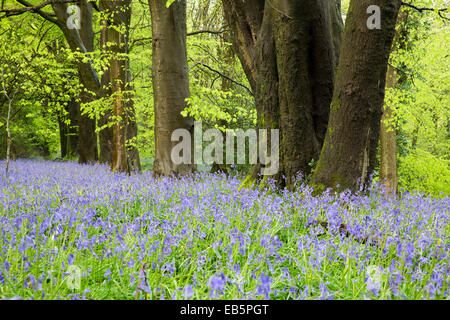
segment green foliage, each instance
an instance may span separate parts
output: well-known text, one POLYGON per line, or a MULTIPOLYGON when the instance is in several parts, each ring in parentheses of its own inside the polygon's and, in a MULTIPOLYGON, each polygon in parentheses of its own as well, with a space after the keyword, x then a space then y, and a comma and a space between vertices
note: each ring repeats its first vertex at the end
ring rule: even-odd
POLYGON ((52 32, 47 22, 40 21, 36 15, 31 15, 0 20, 0 44, 0 67, 2 74, 0 78, 0 145, 0 158, 5 157, 6 149, 6 122, 9 100, 12 106, 10 123, 12 139, 11 151, 13 158, 23 157, 48 156, 59 148, 58 124, 57 119, 64 116, 64 106, 78 89, 78 79, 74 77, 74 71, 69 61, 63 52, 56 50, 61 34, 52 32), (47 37, 48 43, 42 43, 43 34, 47 37), (18 28, 19 24, 27 26, 18 28))
POLYGON ((445 159, 449 159, 450 143, 449 139, 450 95, 450 72, 447 66, 450 64, 450 57, 446 51, 441 49, 443 44, 450 44, 450 31, 446 28, 435 26, 429 31, 421 29, 414 37, 420 39, 411 41, 411 48, 401 50, 395 55, 393 64, 400 69, 399 75, 407 78, 399 88, 387 92, 386 100, 392 101, 398 123, 397 128, 401 128, 410 142, 410 147, 418 147, 445 159))
POLYGON ((399 159, 399 189, 414 191, 416 190, 438 196, 442 193, 448 197, 450 194, 450 161, 441 159, 426 151, 418 149, 406 156, 399 159))
MULTIPOLYGON (((389 104, 394 113, 394 117, 388 124, 397 130, 397 141, 399 157, 399 187, 410 191, 417 190, 427 193, 438 195, 442 192, 448 195, 448 161, 450 157, 450 128, 449 124, 450 114, 450 71, 447 67, 450 63, 450 57, 444 48, 450 46, 450 30, 443 23, 442 19, 434 12, 428 12, 420 13, 415 10, 404 8, 407 12, 406 27, 400 46, 391 57, 391 65, 396 69, 399 79, 399 85, 394 89, 387 89, 385 101, 389 104)), ((416 1, 415 4, 425 7, 440 7, 443 2, 416 1)))
POLYGON ((166 7, 169 8, 173 2, 177 1, 175 0, 167 0, 166 3, 166 7))

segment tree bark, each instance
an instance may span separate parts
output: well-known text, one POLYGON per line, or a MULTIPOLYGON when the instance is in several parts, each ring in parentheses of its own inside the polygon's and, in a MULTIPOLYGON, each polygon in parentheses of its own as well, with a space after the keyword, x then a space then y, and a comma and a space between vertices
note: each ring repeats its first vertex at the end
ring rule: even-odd
POLYGON ((240 60, 253 92, 255 92, 256 84, 256 72, 254 64, 256 52, 255 53, 256 47, 257 36, 261 27, 264 14, 265 0, 222 0, 225 18, 231 30, 234 49, 240 60))
MULTIPOLYGON (((293 187, 297 173, 302 172, 305 176, 310 170, 309 162, 318 157, 325 135, 334 82, 334 72, 339 51, 343 23, 339 11, 341 1, 291 1, 283 0, 261 1, 239 1, 223 0, 227 21, 232 27, 234 45, 255 94, 255 102, 258 114, 258 127, 265 129, 280 129, 280 166, 278 174, 272 177, 276 180, 279 187, 293 187)), ((249 181, 257 180, 258 167, 253 169, 249 181)))
MULTIPOLYGON (((127 55, 125 61, 126 79, 125 84, 125 88, 127 92, 128 99, 126 100, 127 122, 127 158, 128 166, 130 171, 138 172, 142 171, 139 152, 136 144, 137 142, 138 128, 134 104, 134 100, 131 95, 134 91, 134 87, 132 86, 132 82, 130 62, 128 55, 127 55)), ((131 0, 128 0, 129 4, 128 9, 124 14, 125 32, 125 48, 126 54, 130 52, 129 46, 130 40, 130 29, 132 9, 131 7, 132 3, 131 0)))
MULTIPOLYGON (((112 91, 115 121, 113 128, 113 157, 111 167, 113 171, 120 171, 125 172, 129 171, 127 163, 126 144, 127 128, 126 124, 127 118, 125 107, 125 85, 126 75, 125 64, 122 58, 115 56, 110 60, 110 80, 112 87, 112 91)), ((108 31, 108 38, 113 45, 109 49, 117 55, 121 53, 123 44, 123 34, 114 28, 110 28, 108 31)))
POLYGON ((187 63, 186 42, 186 0, 178 0, 172 3, 169 8, 166 8, 166 0, 149 0, 151 16, 153 47, 152 65, 155 117, 155 148, 154 175, 182 175, 191 173, 196 170, 193 161, 193 152, 191 152, 191 164, 178 164, 172 163, 171 154, 172 148, 180 142, 171 142, 171 135, 175 129, 187 129, 193 138, 193 119, 189 117, 184 117, 179 113, 186 108, 186 100, 189 96, 189 84, 187 63))
POLYGON ((331 107, 330 118, 324 144, 318 165, 313 175, 311 183, 321 189, 330 187, 337 190, 348 189, 355 191, 364 186, 373 170, 375 165, 385 88, 387 67, 392 44, 395 32, 395 27, 401 1, 395 0, 352 0, 347 17, 331 107), (381 29, 369 29, 366 22, 370 16, 367 11, 370 5, 376 5, 380 8, 381 16, 381 29))

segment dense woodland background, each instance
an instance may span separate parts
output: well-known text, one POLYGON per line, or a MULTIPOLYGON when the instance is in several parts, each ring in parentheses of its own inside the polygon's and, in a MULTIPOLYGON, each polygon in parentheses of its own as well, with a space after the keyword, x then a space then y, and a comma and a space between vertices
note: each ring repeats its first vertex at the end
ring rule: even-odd
MULTIPOLYGON (((170 127, 172 121, 160 116, 155 120, 155 103, 163 104, 173 103, 184 116, 203 121, 204 128, 213 127, 222 129, 268 127, 258 116, 258 106, 267 106, 257 97, 273 97, 270 77, 262 73, 262 82, 251 78, 245 64, 245 49, 239 48, 236 25, 247 12, 233 6, 246 5, 238 1, 199 0, 175 1, 170 8, 158 8, 166 1, 62 1, 36 8, 42 1, 2 0, 0 16, 0 158, 5 158, 7 149, 7 121, 10 117, 11 159, 40 157, 47 159, 109 162, 119 170, 134 170, 152 170, 155 157, 155 130, 160 126, 170 127), (156 50, 152 38, 163 37, 165 14, 182 14, 184 3, 186 7, 186 26, 176 19, 174 34, 186 33, 186 57, 156 50), (173 88, 166 88, 164 101, 154 95, 155 81, 164 82, 164 69, 178 65, 180 72, 188 71, 188 91, 180 94, 173 88), (69 2, 77 2, 81 8, 81 28, 78 36, 63 23, 67 17, 66 8, 69 2), (166 65, 158 65, 161 75, 152 72, 153 63, 167 59, 166 65), (119 159, 113 161, 115 144, 119 159), (189 96, 189 105, 184 104, 184 96, 189 96), (159 28, 151 27, 158 18, 159 28), (184 58, 187 63, 187 71, 183 64, 184 58), (152 22, 151 9, 155 17, 152 22), (127 119, 126 127, 121 125, 127 119), (95 77, 100 85, 96 86, 95 77)), ((399 189, 418 190, 436 195, 450 195, 450 107, 450 37, 446 11, 416 10, 422 8, 446 8, 446 1, 409 1, 415 7, 403 5, 400 10, 387 72, 385 110, 381 127, 381 138, 396 160, 399 189)), ((278 57, 286 57, 282 64, 278 58, 278 73, 284 65, 286 76, 294 68, 306 67, 302 60, 291 62, 290 57, 298 48, 281 47, 298 28, 304 28, 302 20, 313 25, 316 21, 277 12, 283 9, 283 1, 274 1, 275 10, 266 3, 265 14, 279 15, 280 21, 261 25, 262 35, 270 34, 264 28, 274 28, 278 57), (297 19, 298 24, 291 25, 288 19, 297 19)), ((301 84, 281 75, 276 83, 306 96, 301 84)), ((249 164, 235 168, 213 165, 201 169, 224 170, 230 173, 252 174, 249 164)), ((319 147, 305 158, 299 168, 317 168, 319 147)), ((307 145, 295 141, 299 133, 295 132, 285 138, 295 150, 307 150, 307 145)), ((376 161, 370 165, 378 174, 382 157, 381 146, 372 144, 376 149, 376 161)), ((319 52, 308 62, 312 65, 325 65, 325 54, 319 52)), ((348 23, 349 1, 344 0, 340 10, 344 22, 348 23)), ((320 47, 320 37, 308 39, 304 46, 320 47)), ((354 52, 348 52, 349 62, 358 51, 358 43, 354 41, 354 52)), ((268 59, 270 52, 262 50, 261 64, 268 59)), ((318 140, 325 139, 326 124, 318 135, 318 140)), ((281 106, 284 100, 303 98, 292 96, 278 98, 281 106)), ((324 96, 319 90, 312 97, 317 100, 324 96)), ((337 64, 337 57, 330 60, 328 68, 337 64)), ((174 129, 183 120, 177 119, 174 129)), ((319 72, 333 74, 328 69, 319 72)), ((326 90, 330 100, 332 91, 326 90)), ((309 180, 310 171, 304 174, 309 180)), ((290 180, 281 184, 289 186, 290 180)), ((321 102, 328 106, 330 101, 321 102)))

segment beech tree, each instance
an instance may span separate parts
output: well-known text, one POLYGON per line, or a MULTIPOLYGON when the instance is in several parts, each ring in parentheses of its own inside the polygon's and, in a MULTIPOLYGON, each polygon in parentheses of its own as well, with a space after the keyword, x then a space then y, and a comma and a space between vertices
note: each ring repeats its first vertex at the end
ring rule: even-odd
MULTIPOLYGON (((280 171, 275 177, 280 187, 292 187, 297 173, 300 171, 306 174, 310 171, 310 162, 318 158, 325 135, 334 83, 334 73, 339 53, 343 24, 340 12, 340 1, 334 1, 240 0, 223 0, 225 16, 233 34, 233 44, 242 64, 255 96, 259 128, 280 129, 280 171)), ((244 184, 253 183, 260 171, 256 165, 244 184)))
POLYGON ((340 55, 327 132, 319 162, 312 178, 311 183, 321 189, 329 187, 335 189, 349 189, 356 191, 366 183, 375 166, 385 89, 387 68, 393 40, 397 18, 401 4, 399 0, 351 0, 348 12, 340 55))
MULTIPOLYGON (((186 45, 186 0, 171 1, 161 0, 149 0, 151 16, 153 53, 152 60, 152 66, 154 97, 155 127, 155 157, 153 173, 157 176, 174 174, 181 175, 192 173, 196 169, 192 160, 190 164, 174 164, 171 159, 171 150, 179 141, 171 141, 172 132, 177 129, 187 129, 193 138, 193 119, 189 117, 183 117, 180 113, 186 108, 186 100, 189 96, 189 86, 186 45), (172 2, 167 8, 166 3, 172 2)), ((191 151, 191 160, 194 155, 191 151)))
MULTIPOLYGON (((93 7, 91 2, 84 0, 80 0, 78 3, 80 10, 80 15, 79 28, 69 28, 68 23, 70 15, 68 12, 68 4, 63 2, 56 2, 52 3, 52 7, 56 15, 56 19, 50 16, 40 9, 36 12, 46 19, 56 24, 62 31, 72 52, 78 51, 86 54, 94 50, 94 36, 92 16, 93 7)), ((80 111, 78 119, 79 135, 78 139, 79 147, 79 156, 78 163, 85 163, 92 162, 98 160, 98 155, 97 136, 95 132, 96 125, 95 120, 85 113, 80 111)), ((100 83, 99 78, 90 61, 83 61, 81 58, 78 64, 78 72, 80 81, 83 85, 84 89, 80 95, 81 103, 87 103, 92 102, 95 98, 95 94, 100 88, 100 83)), ((22 3, 29 6, 29 3, 22 3)))

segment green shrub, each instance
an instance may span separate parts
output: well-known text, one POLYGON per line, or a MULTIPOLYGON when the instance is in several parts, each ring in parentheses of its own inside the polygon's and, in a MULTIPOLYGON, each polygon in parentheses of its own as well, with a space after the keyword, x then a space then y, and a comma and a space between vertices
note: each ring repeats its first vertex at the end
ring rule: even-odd
POLYGON ((444 159, 440 159, 428 152, 420 149, 416 149, 407 156, 399 158, 399 189, 404 189, 410 191, 416 190, 435 195, 439 195, 442 193, 448 196, 450 195, 450 176, 449 161, 444 159))

